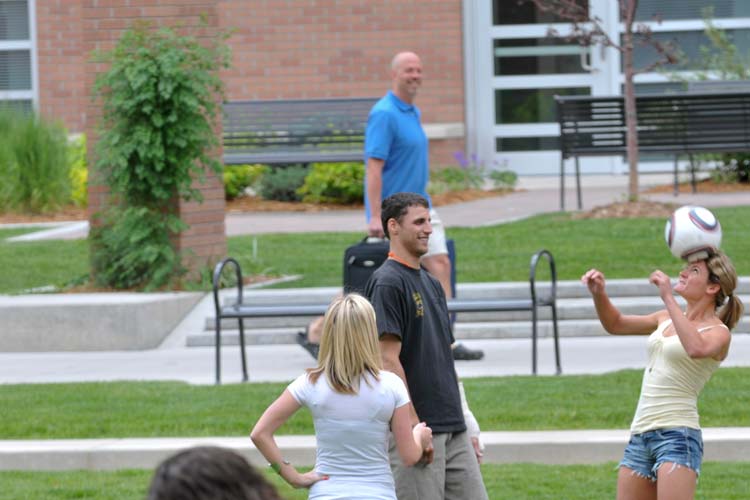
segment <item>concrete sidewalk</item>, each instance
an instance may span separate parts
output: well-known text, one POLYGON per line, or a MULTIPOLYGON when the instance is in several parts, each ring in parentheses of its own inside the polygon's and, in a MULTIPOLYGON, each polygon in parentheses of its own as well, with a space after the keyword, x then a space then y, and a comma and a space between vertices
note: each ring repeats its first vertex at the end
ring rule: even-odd
MULTIPOLYGON (((179 381, 194 384, 214 384, 215 367, 213 347, 179 347, 132 351, 62 352, 34 352, 0 353, 0 384, 110 381, 124 380, 137 381, 179 381)), ((625 336, 560 338, 561 363, 563 374, 599 374, 625 369, 644 369, 646 358, 646 338, 625 336)), ((531 339, 478 339, 462 341, 469 347, 485 350, 485 359, 478 361, 460 361, 455 364, 461 378, 531 374, 531 339)), ((289 382, 316 363, 302 347, 295 344, 267 344, 246 346, 250 382, 289 382)), ((224 346, 221 351, 223 383, 241 383, 240 351, 238 346, 224 346)), ((729 357, 721 366, 750 366, 750 334, 734 334, 729 357)), ((555 369, 553 343, 551 338, 539 339, 538 371, 540 375, 554 375, 555 369)))
MULTIPOLYGON (((0 383, 24 383, 132 380, 174 380, 211 385, 214 381, 214 348, 163 347, 155 350, 75 353, 0 353, 0 383)), ((201 444, 224 446, 238 450, 260 467, 266 464, 247 438, 210 437, 200 438, 45 440, 0 440, 0 470, 44 470, 152 468, 160 461, 180 449, 201 444)), ((594 463, 619 460, 627 440, 627 429, 613 430, 483 432, 486 463, 528 462, 550 464, 594 463)), ((591 337, 560 339, 563 374, 596 374, 629 368, 643 369, 645 361, 646 337, 591 337)), ((457 362, 456 366, 461 378, 485 376, 526 375, 531 374, 531 343, 529 339, 466 340, 468 347, 485 349, 485 360, 457 362)), ((247 347, 250 381, 290 381, 315 363, 301 347, 294 345, 259 345, 247 347)), ((705 429, 706 460, 746 461, 750 451, 750 428, 705 429)), ((279 443, 287 458, 299 465, 314 463, 315 436, 279 436, 279 443)), ((730 356, 722 366, 750 366, 750 334, 734 335, 730 356)), ((239 347, 222 348, 223 382, 238 383, 241 379, 239 347)), ((539 344, 539 373, 550 376, 554 373, 552 339, 540 339, 539 344)), ((622 403, 634 407, 635 400, 622 403)), ((498 402, 498 411, 502 411, 502 402, 498 402)))
MULTIPOLYGON (((560 210, 559 177, 522 177, 515 193, 438 207, 438 211, 446 227, 473 227, 497 224, 521 219, 541 213, 556 212, 560 210)), ((254 234, 298 232, 308 232, 365 231, 364 212, 359 210, 336 210, 313 212, 259 212, 227 213, 225 220, 227 236, 254 234)), ((585 210, 623 200, 627 197, 627 175, 593 175, 582 177, 582 205, 585 210)), ((671 193, 643 194, 644 199, 681 205, 691 204, 709 207, 745 205, 750 203, 750 193, 742 191, 730 193, 711 193, 681 194, 675 198, 671 193)), ((10 241, 27 241, 39 239, 72 239, 85 237, 88 232, 88 224, 85 220, 64 223, 33 233, 11 238, 10 241)), ((661 175, 641 176, 641 186, 643 190, 656 185, 669 185, 672 181, 671 175, 661 175)), ((576 196, 572 178, 566 180, 566 210, 576 211, 576 196)))
MULTIPOLYGON (((0 441, 0 470, 113 470, 130 468, 153 469, 165 458, 185 448, 210 445, 233 449, 247 457, 250 462, 263 469, 268 463, 255 448, 248 437, 206 437, 202 438, 107 439, 27 441, 19 440, 0 441)), ((486 432, 481 435, 485 446, 484 462, 493 464, 517 462, 566 465, 575 464, 591 464, 619 461, 629 436, 628 430, 569 430, 565 431, 546 431, 486 432)), ((705 428, 703 432, 705 453, 704 461, 747 461, 750 447, 750 428, 705 428)), ((276 440, 286 459, 297 465, 312 465, 315 461, 315 436, 277 436, 276 440)))

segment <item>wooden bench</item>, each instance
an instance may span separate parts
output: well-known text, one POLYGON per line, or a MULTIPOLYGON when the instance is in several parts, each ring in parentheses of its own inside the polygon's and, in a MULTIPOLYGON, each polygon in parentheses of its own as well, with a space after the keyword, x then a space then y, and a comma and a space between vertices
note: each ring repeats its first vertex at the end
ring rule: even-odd
MULTIPOLYGON (((750 92, 746 91, 728 92, 687 92, 670 94, 636 96, 637 129, 639 151, 646 153, 664 153, 674 155, 674 191, 678 194, 678 159, 681 154, 690 157, 693 191, 695 192, 695 166, 693 155, 699 153, 747 151, 750 147, 750 92)), ((561 150, 560 187, 561 210, 565 209, 564 192, 564 163, 567 158, 575 157, 575 168, 578 208, 581 209, 581 198, 579 156, 614 155, 626 156, 626 131, 624 97, 555 96, 560 127, 560 146, 561 150)))
MULTIPOLYGON (((324 303, 291 305, 287 304, 269 305, 255 305, 246 303, 243 293, 243 278, 240 265, 234 258, 228 257, 217 264, 214 269, 212 282, 215 313, 215 358, 216 384, 221 384, 221 320, 233 318, 238 320, 239 336, 243 381, 248 380, 245 346, 245 336, 244 332, 245 320, 269 317, 309 316, 313 317, 323 315, 329 306, 324 303), (237 295, 235 300, 225 305, 220 304, 219 291, 223 273, 226 267, 234 268, 237 295)), ((515 300, 507 299, 469 300, 452 299, 447 302, 449 313, 512 311, 532 311, 532 374, 537 374, 538 307, 550 306, 553 326, 556 373, 561 374, 556 302, 556 270, 553 256, 546 250, 540 250, 532 256, 530 264, 529 282, 530 286, 530 297, 515 300), (550 283, 549 292, 545 295, 540 295, 536 288, 536 269, 541 258, 547 259, 550 269, 550 283)))
POLYGON ((334 99, 242 101, 224 103, 223 136, 223 164, 291 164, 297 163, 363 161, 364 136, 368 115, 377 98, 338 98, 334 99))

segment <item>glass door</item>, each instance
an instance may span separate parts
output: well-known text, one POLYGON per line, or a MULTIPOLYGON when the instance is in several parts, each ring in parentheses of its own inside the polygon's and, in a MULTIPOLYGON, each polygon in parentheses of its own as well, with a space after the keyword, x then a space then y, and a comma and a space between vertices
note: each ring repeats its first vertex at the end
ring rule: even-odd
MULTIPOLYGON (((557 175, 560 167, 559 134, 554 95, 608 95, 618 93, 619 57, 615 50, 581 46, 577 42, 547 36, 551 27, 563 36, 570 31, 570 24, 546 13, 538 12, 530 2, 519 5, 514 1, 494 0, 474 3, 475 26, 474 47, 476 60, 487 64, 477 64, 473 81, 467 77, 467 82, 476 93, 474 114, 469 113, 467 119, 477 130, 475 142, 469 137, 469 148, 476 147, 477 154, 491 168, 508 168, 520 175, 557 175)), ((612 30, 618 30, 616 2, 580 0, 582 8, 606 22, 612 20, 612 30)), ((581 167, 587 172, 613 172, 621 162, 601 159, 583 159, 581 167)))

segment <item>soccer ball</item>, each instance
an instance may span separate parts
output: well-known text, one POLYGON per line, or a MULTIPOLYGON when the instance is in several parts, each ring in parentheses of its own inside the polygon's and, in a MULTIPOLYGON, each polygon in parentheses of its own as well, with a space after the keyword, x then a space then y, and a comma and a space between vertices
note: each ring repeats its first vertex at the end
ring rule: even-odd
POLYGON ((666 222, 665 233, 665 240, 672 254, 677 257, 688 260, 695 260, 707 257, 709 249, 718 249, 721 243, 722 231, 719 221, 708 209, 702 207, 686 205, 677 209, 666 222))

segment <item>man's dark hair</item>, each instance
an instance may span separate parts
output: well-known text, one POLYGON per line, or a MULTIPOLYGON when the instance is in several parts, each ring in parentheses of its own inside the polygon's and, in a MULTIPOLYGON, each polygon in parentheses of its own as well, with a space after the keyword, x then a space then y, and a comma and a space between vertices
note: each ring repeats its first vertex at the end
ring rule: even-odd
POLYGON ((387 222, 393 217, 399 223, 410 207, 415 206, 420 206, 429 209, 429 203, 424 197, 416 193, 404 192, 400 192, 392 195, 382 201, 381 208, 381 220, 385 236, 389 238, 387 222))
POLYGON ((164 460, 155 471, 146 500, 282 500, 273 486, 238 453, 224 448, 209 446, 191 448, 180 452, 164 460))

